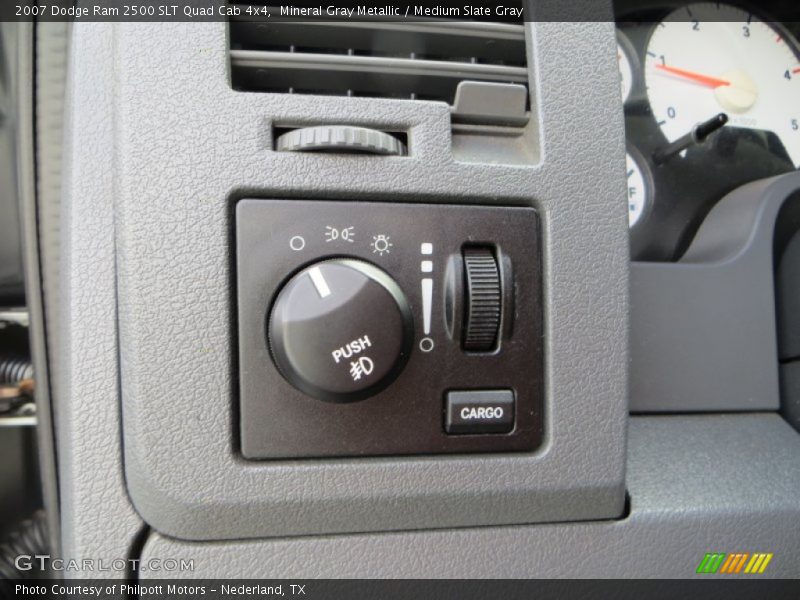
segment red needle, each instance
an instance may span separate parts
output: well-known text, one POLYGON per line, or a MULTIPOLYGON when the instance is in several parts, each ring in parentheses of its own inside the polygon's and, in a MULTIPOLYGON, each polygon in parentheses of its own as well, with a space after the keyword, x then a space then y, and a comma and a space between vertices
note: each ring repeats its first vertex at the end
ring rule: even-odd
POLYGON ((716 78, 677 68, 661 64, 656 64, 655 67, 657 68, 690 80, 705 86, 715 88, 723 86, 729 86, 730 82, 725 80, 716 78))

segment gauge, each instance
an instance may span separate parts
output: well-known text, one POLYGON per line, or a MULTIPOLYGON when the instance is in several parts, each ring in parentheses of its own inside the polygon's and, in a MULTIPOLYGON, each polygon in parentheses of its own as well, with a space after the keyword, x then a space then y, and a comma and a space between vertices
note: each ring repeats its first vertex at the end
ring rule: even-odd
POLYGON ((640 163, 641 159, 635 159, 630 150, 626 155, 627 193, 629 227, 634 227, 641 219, 647 206, 650 192, 649 180, 646 176, 643 166, 640 163))
POLYGON ((800 167, 800 61, 785 34, 741 9, 718 3, 695 3, 674 11, 655 27, 646 48, 645 73, 648 96, 653 114, 667 139, 673 141, 692 130, 694 125, 724 111, 730 117, 727 126, 772 132, 779 138, 794 165, 800 167))
POLYGON ((631 94, 634 82, 634 59, 632 58, 630 44, 621 32, 617 31, 617 58, 620 75, 622 99, 623 103, 627 102, 631 94))
POLYGON ((627 102, 633 87, 633 70, 632 65, 627 53, 619 43, 617 45, 617 57, 619 68, 621 83, 621 90, 623 103, 627 102))

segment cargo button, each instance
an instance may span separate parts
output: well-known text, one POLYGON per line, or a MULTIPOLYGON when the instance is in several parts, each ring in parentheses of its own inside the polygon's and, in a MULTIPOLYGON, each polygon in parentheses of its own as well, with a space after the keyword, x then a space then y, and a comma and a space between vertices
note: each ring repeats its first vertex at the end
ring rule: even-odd
POLYGON ((446 396, 445 419, 445 431, 449 434, 465 434, 508 433, 514 428, 515 408, 514 393, 510 390, 470 390, 468 391, 449 391, 446 396))

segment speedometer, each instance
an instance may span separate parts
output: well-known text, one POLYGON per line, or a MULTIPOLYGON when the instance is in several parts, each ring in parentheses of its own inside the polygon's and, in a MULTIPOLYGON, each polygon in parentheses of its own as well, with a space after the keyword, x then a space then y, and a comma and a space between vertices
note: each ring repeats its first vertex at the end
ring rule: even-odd
POLYGON ((800 167, 800 61, 785 36, 771 25, 738 8, 719 3, 694 3, 674 11, 655 27, 647 46, 645 65, 647 92, 653 114, 667 139, 673 141, 691 131, 695 125, 723 111, 729 116, 728 126, 772 132, 779 138, 794 165, 800 167))

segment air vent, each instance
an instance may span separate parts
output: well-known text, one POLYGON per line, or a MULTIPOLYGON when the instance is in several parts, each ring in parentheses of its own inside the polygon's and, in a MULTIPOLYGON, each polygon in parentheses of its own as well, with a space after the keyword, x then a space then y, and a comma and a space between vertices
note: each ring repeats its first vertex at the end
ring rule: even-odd
MULTIPOLYGON (((482 90, 490 89, 492 97, 507 86, 527 100, 527 78, 524 26, 520 23, 432 19, 422 20, 307 20, 282 18, 278 21, 256 22, 232 18, 230 25, 232 80, 235 89, 246 91, 348 96, 360 96, 443 101, 453 105, 460 82, 484 82, 482 90)), ((272 8, 273 14, 280 14, 279 9, 272 8)))

